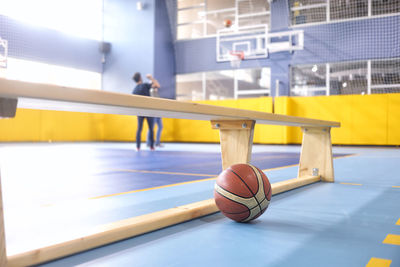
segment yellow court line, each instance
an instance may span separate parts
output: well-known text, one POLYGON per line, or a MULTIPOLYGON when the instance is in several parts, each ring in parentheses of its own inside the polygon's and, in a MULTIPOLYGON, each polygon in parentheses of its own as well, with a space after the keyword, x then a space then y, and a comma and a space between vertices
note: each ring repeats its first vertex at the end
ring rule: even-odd
MULTIPOLYGON (((142 189, 129 191, 106 195, 88 198, 91 199, 97 199, 109 197, 122 195, 140 192, 153 190, 182 185, 187 184, 212 180, 214 180, 217 178, 217 174, 216 177, 206 179, 202 179, 185 182, 167 185, 161 186, 142 189)), ((176 172, 171 172, 151 171, 139 170, 117 169, 112 170, 115 171, 123 171, 130 172, 149 173, 166 174, 177 175, 199 176, 203 176, 208 177, 213 175, 199 174, 184 173, 176 172)), ((264 172, 281 169, 297 166, 300 164, 292 164, 294 165, 290 165, 272 168, 262 170, 264 172)), ((352 154, 350 155, 335 157, 336 158, 355 156, 359 154, 352 154)))
MULTIPOLYGON (((166 188, 170 187, 199 182, 202 182, 212 180, 216 180, 217 176, 214 177, 206 179, 202 179, 185 182, 166 185, 155 187, 141 189, 124 192, 117 193, 113 194, 99 196, 88 198, 91 199, 97 199, 116 196, 134 193, 148 191, 158 189, 166 188)), ((204 176, 201 174, 196 174, 198 175, 181 173, 166 172, 146 171, 144 171, 143 172, 156 173, 162 174, 160 173, 171 174, 194 175, 195 176, 204 176)), ((292 165, 288 165, 290 166, 286 166, 273 168, 263 170, 264 172, 267 171, 285 168, 294 166, 292 165)), ((124 171, 138 172, 142 172, 143 171, 125 170, 124 171)), ((212 175, 207 175, 208 177, 212 175)))
POLYGON ((400 188, 400 186, 391 186, 394 188, 400 188))
POLYGON ((362 184, 354 183, 349 183, 341 182, 340 184, 348 185, 361 186, 362 186, 362 184))
POLYGON ((390 234, 388 234, 385 239, 382 243, 387 244, 395 245, 399 245, 400 247, 400 235, 390 234))
POLYGON ((124 192, 106 195, 94 197, 88 198, 91 199, 97 199, 109 197, 122 195, 134 193, 139 192, 148 191, 156 189, 160 189, 165 188, 182 185, 187 184, 212 180, 215 180, 216 178, 217 177, 212 177, 214 178, 203 179, 185 182, 172 184, 155 187, 141 189, 124 192))
POLYGON ((129 172, 142 173, 148 173, 161 174, 174 175, 178 175, 195 176, 200 176, 209 177, 214 175, 216 174, 201 174, 189 173, 175 172, 157 171, 138 170, 125 169, 112 169, 111 171, 129 172))
POLYGON ((384 259, 380 258, 376 258, 372 257, 366 266, 367 267, 389 267, 391 264, 392 260, 384 259))
POLYGON ((396 225, 400 225, 400 218, 399 218, 396 224, 396 225))

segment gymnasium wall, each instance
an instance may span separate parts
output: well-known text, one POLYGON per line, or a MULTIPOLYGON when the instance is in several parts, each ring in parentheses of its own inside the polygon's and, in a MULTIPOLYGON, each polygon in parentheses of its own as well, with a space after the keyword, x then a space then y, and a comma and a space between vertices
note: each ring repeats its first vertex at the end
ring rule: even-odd
POLYGON ((0 36, 4 39, 8 40, 8 56, 14 58, 21 59, 74 68, 101 73, 102 69, 101 60, 101 54, 99 51, 99 45, 98 41, 75 37, 52 29, 31 25, 18 21, 6 16, 0 15, 0 36))
POLYGON ((152 0, 142 1, 143 5, 143 10, 137 10, 137 1, 119 0, 106 0, 104 3, 104 41, 111 43, 111 51, 106 55, 103 69, 102 78, 103 90, 124 93, 131 93, 135 85, 132 77, 135 72, 140 72, 145 80, 145 74, 152 74, 160 83, 162 87, 160 91, 161 96, 168 98, 175 98, 175 62, 174 51, 167 11, 165 1, 161 0, 152 0))
POLYGON ((137 10, 136 1, 118 0, 106 0, 104 3, 104 30, 103 32, 105 41, 111 43, 111 50, 106 57, 102 75, 103 90, 124 93, 131 93, 135 83, 132 79, 133 74, 138 71, 144 74, 153 73, 154 66, 155 14, 155 1, 146 1, 146 7, 141 10, 137 10))
MULTIPOLYGON (((314 25, 289 27, 289 12, 288 1, 278 0, 271 3, 271 32, 297 30, 304 30, 304 49, 292 53, 288 52, 271 53, 268 58, 260 60, 244 60, 241 64, 241 68, 250 68, 271 67, 271 93, 275 96, 275 81, 279 80, 280 95, 289 95, 290 65, 340 62, 384 58, 393 58, 400 57, 399 41, 400 31, 400 15, 394 15, 371 18, 325 23, 314 25)), ((189 73, 231 69, 229 62, 216 62, 216 38, 204 38, 202 39, 176 41, 177 58, 176 67, 177 74, 185 74, 189 73)))
MULTIPOLYGON (((375 95, 355 95, 333 96, 303 97, 276 97, 274 107, 275 113, 279 114, 308 117, 318 119, 341 121, 342 127, 332 129, 332 142, 336 144, 357 145, 400 145, 400 94, 377 94, 375 95)), ((16 118, 0 120, 0 141, 46 141, 134 141, 136 128, 136 116, 111 115, 18 109, 16 118)), ((212 130, 210 122, 206 121, 171 119, 163 118, 164 128, 161 141, 168 142, 219 142, 219 134, 217 130, 212 130)), ((299 128, 293 127, 262 125, 256 125, 254 137, 254 143, 277 144, 300 144, 302 136, 299 128)), ((212 101, 201 101, 200 103, 254 110, 268 112, 272 112, 272 98, 264 97, 249 99, 212 101)), ((142 140, 145 140, 147 129, 145 128, 142 134, 142 140)))
POLYGON ((154 77, 158 80, 161 86, 160 91, 159 89, 160 96, 164 98, 175 99, 176 92, 175 89, 175 53, 173 43, 173 38, 171 32, 170 22, 169 21, 166 3, 164 0, 155 0, 156 7, 155 14, 155 32, 154 55, 154 69, 153 73, 154 77))

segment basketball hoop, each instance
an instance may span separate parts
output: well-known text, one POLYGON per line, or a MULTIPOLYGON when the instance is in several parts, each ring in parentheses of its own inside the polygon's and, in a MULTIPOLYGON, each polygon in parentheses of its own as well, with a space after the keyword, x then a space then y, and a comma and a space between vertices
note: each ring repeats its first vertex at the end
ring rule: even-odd
POLYGON ((235 68, 239 68, 242 60, 245 58, 244 53, 243 51, 230 51, 229 54, 229 58, 231 65, 231 67, 235 68))

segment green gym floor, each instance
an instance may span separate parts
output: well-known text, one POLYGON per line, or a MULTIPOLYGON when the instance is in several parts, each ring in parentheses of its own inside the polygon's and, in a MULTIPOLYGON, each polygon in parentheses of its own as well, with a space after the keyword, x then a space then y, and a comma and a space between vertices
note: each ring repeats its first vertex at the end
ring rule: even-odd
MULTIPOLYGON (((281 266, 400 266, 400 171, 400 149, 388 147, 334 147, 335 183, 320 182, 273 196, 267 211, 255 221, 246 224, 234 222, 217 213, 51 262, 42 266, 281 266)), ((154 151, 145 150, 136 152, 132 143, 90 143, 26 144, 0 144, 0 153, 7 249, 9 255, 69 240, 83 235, 95 227, 135 216, 212 198, 215 178, 220 171, 219 145, 207 144, 166 144, 164 148, 154 151)), ((271 183, 296 177, 300 147, 256 145, 253 149, 252 163, 265 171, 271 183)))

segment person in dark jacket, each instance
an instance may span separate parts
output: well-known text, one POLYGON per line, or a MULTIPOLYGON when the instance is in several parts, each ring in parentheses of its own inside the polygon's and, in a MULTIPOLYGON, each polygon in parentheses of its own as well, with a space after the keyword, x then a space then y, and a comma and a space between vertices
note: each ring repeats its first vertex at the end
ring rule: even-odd
MULTIPOLYGON (((150 96, 150 90, 153 88, 160 88, 160 85, 157 80, 152 77, 152 75, 148 74, 145 76, 152 82, 150 83, 144 83, 142 79, 140 72, 136 72, 132 77, 135 82, 136 82, 136 86, 133 91, 132 93, 136 95, 149 96, 150 96)), ((154 133, 153 135, 154 118, 150 117, 138 116, 138 125, 136 135, 136 147, 138 152, 140 150, 141 140, 141 135, 143 124, 144 119, 146 119, 149 128, 150 134, 149 133, 150 143, 150 149, 154 151, 154 133)))

